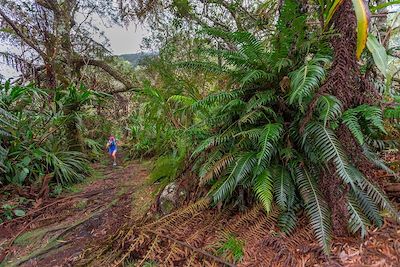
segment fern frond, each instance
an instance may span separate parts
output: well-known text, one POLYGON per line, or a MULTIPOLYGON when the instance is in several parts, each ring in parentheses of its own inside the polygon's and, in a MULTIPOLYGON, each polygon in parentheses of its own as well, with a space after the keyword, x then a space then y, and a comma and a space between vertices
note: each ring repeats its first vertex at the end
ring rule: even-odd
POLYGON ((383 223, 383 219, 379 212, 378 206, 375 203, 367 194, 357 187, 357 188, 351 190, 349 194, 353 196, 357 201, 358 205, 361 207, 362 211, 372 223, 378 227, 381 227, 383 223))
POLYGON ((325 69, 321 65, 321 63, 326 62, 328 58, 317 58, 310 61, 303 66, 297 70, 290 73, 289 76, 291 80, 291 90, 289 94, 289 104, 292 104, 296 101, 298 101, 298 105, 303 109, 303 104, 302 102, 303 98, 311 96, 314 90, 319 86, 320 82, 324 79, 325 75, 325 69))
POLYGON ((253 190, 254 190, 256 196, 264 207, 268 214, 271 210, 271 206, 273 198, 273 185, 272 180, 273 182, 272 176, 270 171, 266 170, 264 170, 261 174, 256 177, 253 190))
POLYGON ((400 177, 398 176, 396 172, 395 172, 387 166, 383 160, 365 144, 362 146, 363 152, 363 153, 367 158, 368 160, 374 164, 374 165, 390 174, 398 181, 400 181, 400 177))
POLYGON ((350 164, 348 163, 348 159, 339 141, 334 133, 331 129, 323 127, 323 126, 317 123, 312 123, 308 124, 305 131, 309 136, 310 143, 314 145, 318 148, 321 153, 321 155, 325 161, 327 163, 332 160, 336 168, 337 173, 342 180, 350 185, 354 186, 353 179, 353 175, 350 164))
POLYGON ((289 235, 290 234, 295 230, 297 223, 297 218, 296 213, 294 209, 292 209, 285 211, 281 212, 278 218, 278 226, 282 232, 289 235))
POLYGON ((267 163, 270 159, 275 151, 275 145, 281 135, 283 129, 283 125, 279 123, 271 123, 266 125, 265 125, 261 133, 259 141, 259 145, 261 149, 257 155, 258 160, 257 165, 260 166, 262 162, 267 163))
POLYGON ((253 169, 256 163, 256 154, 252 152, 247 152, 238 157, 238 159, 234 165, 233 169, 229 175, 213 194, 213 199, 215 203, 219 202, 227 198, 235 190, 237 186, 245 177, 249 176, 253 169))
POLYGON ((360 231, 361 237, 363 238, 366 236, 367 232, 367 228, 370 224, 370 223, 368 219, 364 214, 361 207, 359 205, 356 197, 352 191, 348 196, 348 204, 347 202, 349 214, 350 215, 348 227, 350 232, 354 234, 360 231))
POLYGON ((212 136, 206 139, 193 151, 192 156, 193 157, 197 155, 207 149, 214 146, 222 144, 230 140, 233 136, 229 132, 224 134, 212 136))
POLYGON ((363 118, 367 121, 373 126, 380 130, 381 132, 386 133, 386 131, 383 124, 383 114, 381 108, 374 106, 366 105, 364 104, 351 109, 346 110, 343 115, 347 114, 354 116, 358 116, 363 118))
POLYGON ((220 75, 228 75, 231 71, 231 70, 225 67, 221 66, 216 63, 211 62, 193 61, 190 61, 186 62, 180 62, 175 64, 177 68, 182 68, 189 69, 197 71, 201 71, 213 74, 220 75))
POLYGON ((223 155, 223 154, 220 150, 216 150, 216 151, 208 155, 207 154, 207 159, 203 164, 199 170, 199 175, 200 179, 202 179, 210 172, 217 161, 220 160, 223 155))
POLYGON ((372 200, 380 205, 382 209, 386 209, 398 222, 400 219, 399 213, 397 210, 393 205, 388 199, 384 192, 377 186, 370 181, 365 177, 363 175, 359 175, 360 179, 359 180, 359 185, 360 187, 371 199, 372 200))
POLYGON ((235 90, 227 92, 226 91, 213 94, 209 95, 203 99, 196 102, 193 106, 193 108, 205 107, 209 106, 213 104, 227 102, 233 100, 234 100, 240 97, 244 94, 244 90, 235 90))
POLYGON ((238 122, 240 124, 245 124, 247 123, 254 124, 261 119, 266 118, 266 116, 264 112, 260 110, 253 110, 241 117, 238 122))
POLYGON ((295 188, 292 177, 290 173, 286 168, 282 167, 278 167, 274 173, 274 193, 276 200, 277 203, 282 210, 288 210, 293 204, 294 197, 295 193, 295 188))
POLYGON ((235 154, 228 154, 226 155, 225 155, 216 162, 215 163, 209 171, 203 175, 200 174, 201 182, 201 184, 204 184, 214 178, 222 174, 222 173, 235 159, 235 154))
POLYGON ((276 94, 274 91, 270 90, 266 91, 260 92, 256 94, 249 100, 247 105, 246 110, 248 112, 254 109, 267 105, 276 100, 276 94))
POLYGON ((262 70, 258 70, 252 69, 245 73, 238 81, 241 87, 245 87, 247 85, 258 81, 261 80, 271 81, 274 77, 274 75, 270 73, 268 73, 262 70))
POLYGON ((327 127, 327 122, 335 120, 341 116, 342 110, 342 104, 336 97, 329 95, 323 95, 318 99, 317 104, 317 111, 318 109, 320 115, 320 119, 322 119, 324 123, 324 127, 327 127))
POLYGON ((172 96, 168 98, 167 102, 173 102, 182 104, 187 107, 189 107, 196 103, 196 100, 191 97, 186 96, 182 95, 172 95, 172 96))
POLYGON ((297 182, 300 190, 301 195, 305 203, 305 208, 308 216, 310 220, 311 225, 318 240, 322 246, 325 253, 328 254, 330 253, 330 246, 331 242, 332 230, 330 212, 327 204, 317 186, 315 179, 307 168, 298 166, 296 169, 297 182))
POLYGON ((384 111, 384 118, 389 119, 399 119, 400 117, 400 106, 396 106, 395 108, 386 108, 384 111))
POLYGON ((361 146, 362 145, 364 144, 364 135, 361 129, 361 126, 358 121, 357 114, 359 112, 352 110, 354 109, 349 109, 343 113, 342 120, 343 122, 347 127, 361 146))

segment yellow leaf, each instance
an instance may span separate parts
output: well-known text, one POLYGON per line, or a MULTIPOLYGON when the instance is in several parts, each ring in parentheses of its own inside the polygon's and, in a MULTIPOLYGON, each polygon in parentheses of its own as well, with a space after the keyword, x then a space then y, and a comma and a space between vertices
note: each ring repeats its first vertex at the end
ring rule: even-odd
POLYGON ((325 20, 324 30, 326 30, 327 29, 332 18, 332 17, 343 2, 345 0, 335 0, 330 7, 325 20))
POLYGON ((370 17, 370 13, 369 8, 367 4, 364 0, 352 0, 357 20, 357 48, 356 53, 357 59, 359 59, 366 45, 368 34, 368 29, 370 17))

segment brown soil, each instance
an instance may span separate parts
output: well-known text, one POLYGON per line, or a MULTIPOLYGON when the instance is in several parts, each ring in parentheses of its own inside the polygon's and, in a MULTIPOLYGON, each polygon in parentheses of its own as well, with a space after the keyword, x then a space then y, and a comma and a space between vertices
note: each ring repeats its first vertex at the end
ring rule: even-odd
POLYGON ((131 162, 115 168, 103 166, 99 164, 93 166, 97 173, 96 179, 89 184, 80 185, 80 192, 50 199, 43 201, 27 212, 25 217, 6 222, 0 225, 0 256, 5 259, 0 266, 75 266, 82 253, 91 245, 103 242, 112 235, 125 223, 134 218, 143 216, 152 202, 152 187, 144 184, 149 172, 144 166, 136 162, 131 162))

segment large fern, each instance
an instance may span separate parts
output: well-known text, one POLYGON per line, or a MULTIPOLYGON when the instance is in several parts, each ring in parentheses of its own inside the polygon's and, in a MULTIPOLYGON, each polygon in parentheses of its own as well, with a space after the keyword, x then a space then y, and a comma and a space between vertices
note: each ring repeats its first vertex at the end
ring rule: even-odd
MULTIPOLYGON (((208 133, 199 142, 192 155, 202 167, 199 168, 200 184, 211 185, 210 193, 215 203, 238 203, 237 193, 245 191, 253 194, 269 213, 274 206, 281 211, 277 221, 284 232, 289 233, 295 230, 298 210, 304 209, 316 236, 325 252, 329 253, 332 234, 332 220, 329 206, 338 204, 326 202, 319 186, 321 177, 328 171, 349 187, 348 191, 339 189, 348 199, 346 206, 349 212, 348 228, 351 233, 365 236, 371 223, 379 227, 382 223, 381 209, 388 210, 392 216, 398 218, 397 211, 379 188, 356 168, 357 164, 347 153, 346 142, 338 137, 339 126, 347 127, 360 145, 366 146, 372 143, 382 145, 382 137, 385 133, 383 114, 389 115, 392 111, 383 113, 381 109, 374 106, 362 105, 345 108, 337 98, 324 92, 317 92, 324 80, 332 55, 324 42, 305 34, 306 22, 296 1, 284 1, 280 17, 276 25, 277 34, 270 46, 265 46, 260 37, 247 32, 228 32, 217 29, 207 29, 205 33, 213 38, 230 42, 229 49, 207 48, 201 51, 212 67, 207 70, 223 70, 223 77, 228 79, 223 82, 220 90, 194 102, 191 107, 195 111, 204 111, 208 116, 198 124, 208 133)), ((377 158, 377 154, 367 150, 363 152, 371 162, 385 169, 385 165, 377 158)), ((204 63, 185 64, 186 68, 200 70, 197 66, 208 66, 204 63)))

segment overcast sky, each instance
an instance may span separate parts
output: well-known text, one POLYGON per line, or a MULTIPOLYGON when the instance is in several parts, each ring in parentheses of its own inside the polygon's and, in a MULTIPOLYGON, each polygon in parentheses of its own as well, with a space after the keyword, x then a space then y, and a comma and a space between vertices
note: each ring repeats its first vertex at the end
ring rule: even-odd
MULTIPOLYGON (((110 42, 110 45, 113 53, 117 55, 123 54, 134 53, 140 52, 140 45, 143 39, 148 33, 146 29, 142 26, 136 26, 132 24, 128 27, 120 27, 115 25, 110 28, 103 28, 104 31, 110 42)), ((11 68, 7 66, 0 60, 0 74, 7 78, 9 78, 17 75, 17 73, 11 68)), ((4 44, 0 42, 0 51, 6 51, 11 48, 9 48, 4 44)))

